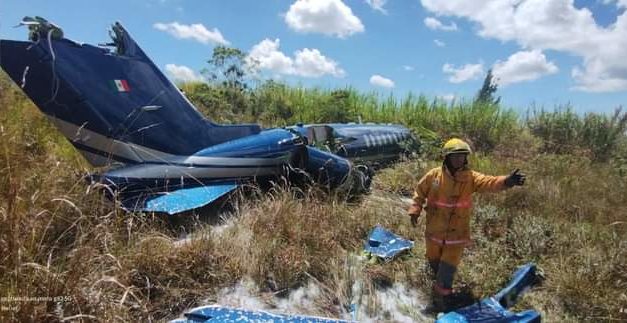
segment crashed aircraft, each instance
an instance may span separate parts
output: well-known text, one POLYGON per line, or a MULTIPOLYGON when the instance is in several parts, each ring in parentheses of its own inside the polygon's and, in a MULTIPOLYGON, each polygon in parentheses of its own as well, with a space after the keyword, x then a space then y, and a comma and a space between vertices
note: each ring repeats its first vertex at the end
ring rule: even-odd
POLYGON ((351 177, 364 186, 369 185, 371 172, 367 165, 392 160, 418 146, 409 129, 398 125, 348 124, 299 125, 284 128, 264 129, 255 124, 221 125, 205 119, 193 105, 147 56, 120 23, 115 23, 110 31, 113 43, 97 46, 79 43, 66 38, 59 27, 39 17, 26 18, 21 22, 29 28, 29 41, 0 40, 0 66, 71 143, 93 166, 107 168, 91 179, 111 186, 121 199, 125 208, 132 211, 163 212, 173 214, 207 205, 248 181, 276 178, 296 169, 328 187, 343 186, 351 177))

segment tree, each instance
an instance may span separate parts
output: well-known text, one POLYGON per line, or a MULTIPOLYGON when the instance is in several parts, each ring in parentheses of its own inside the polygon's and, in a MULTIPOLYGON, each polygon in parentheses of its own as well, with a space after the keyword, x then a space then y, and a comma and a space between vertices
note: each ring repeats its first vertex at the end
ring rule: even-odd
POLYGON ((214 100, 218 100, 218 106, 227 106, 231 113, 242 118, 248 109, 250 104, 248 96, 248 87, 246 83, 247 71, 247 54, 239 49, 223 46, 218 46, 213 49, 213 53, 211 58, 208 62, 210 67, 202 72, 213 82, 217 91, 214 96, 214 100))
POLYGON ((245 82, 245 78, 247 74, 246 69, 246 53, 239 49, 223 46, 216 46, 213 50, 212 58, 208 62, 211 68, 202 72, 207 74, 211 80, 218 82, 227 87, 231 88, 244 89, 248 87, 245 82))
POLYGON ((493 69, 489 69, 487 74, 484 80, 483 84, 481 88, 478 92, 475 99, 475 103, 480 103, 492 105, 498 105, 500 102, 500 96, 496 98, 494 96, 498 88, 498 86, 493 77, 492 70, 493 69))

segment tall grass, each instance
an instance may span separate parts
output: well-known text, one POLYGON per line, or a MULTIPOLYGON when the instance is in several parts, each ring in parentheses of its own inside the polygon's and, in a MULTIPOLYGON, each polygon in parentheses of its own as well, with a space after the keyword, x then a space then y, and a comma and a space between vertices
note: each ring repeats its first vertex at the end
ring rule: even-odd
POLYGON ((624 140, 627 129, 627 112, 623 112, 621 107, 616 108, 612 116, 593 113, 587 113, 582 117, 575 113, 569 106, 551 112, 534 110, 527 118, 526 123, 532 133, 544 141, 543 151, 554 153, 582 153, 587 155, 595 161, 604 162, 625 152, 619 151, 621 140, 624 140))
POLYGON ((377 93, 361 93, 353 88, 336 89, 332 90, 316 88, 291 87, 277 82, 267 81, 254 89, 242 94, 246 113, 238 115, 236 111, 224 113, 224 104, 213 101, 227 102, 213 87, 203 84, 191 84, 182 86, 188 97, 200 107, 201 111, 211 110, 206 114, 218 121, 257 121, 266 126, 283 126, 297 123, 358 122, 402 123, 414 129, 423 139, 438 142, 440 137, 461 136, 475 143, 476 148, 489 151, 499 144, 501 137, 519 128, 517 115, 512 109, 505 109, 495 104, 482 104, 464 101, 447 103, 441 100, 430 101, 424 96, 408 95, 401 100, 391 95, 385 98, 380 97, 377 93))

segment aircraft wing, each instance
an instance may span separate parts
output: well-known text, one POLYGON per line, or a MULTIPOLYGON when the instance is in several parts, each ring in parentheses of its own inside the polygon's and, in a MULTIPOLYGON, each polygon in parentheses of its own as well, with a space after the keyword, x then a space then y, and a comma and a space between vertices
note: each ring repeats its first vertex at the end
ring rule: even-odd
POLYGON ((171 215, 202 207, 211 203, 236 189, 238 185, 234 182, 225 182, 227 183, 210 184, 206 184, 202 186, 190 188, 183 188, 166 192, 155 193, 147 195, 145 194, 124 199, 122 203, 123 207, 129 211, 137 211, 167 213, 171 215))

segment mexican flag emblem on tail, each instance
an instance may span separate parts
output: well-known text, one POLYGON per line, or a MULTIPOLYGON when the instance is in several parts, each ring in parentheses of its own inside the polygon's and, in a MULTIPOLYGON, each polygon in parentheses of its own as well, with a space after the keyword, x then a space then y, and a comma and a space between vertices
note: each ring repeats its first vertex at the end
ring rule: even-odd
POLYGON ((127 81, 125 80, 112 80, 110 84, 115 91, 122 92, 129 92, 130 90, 130 88, 127 81))

